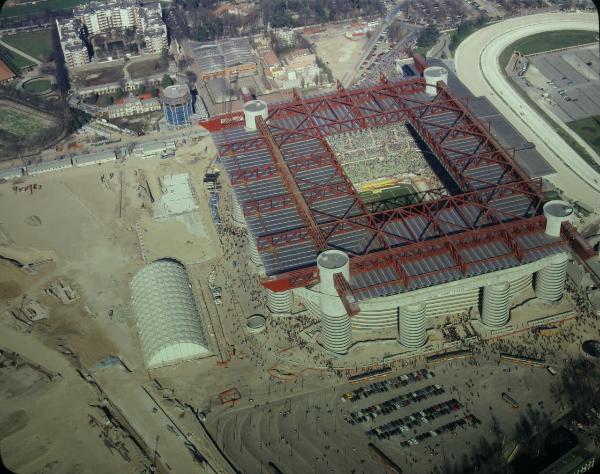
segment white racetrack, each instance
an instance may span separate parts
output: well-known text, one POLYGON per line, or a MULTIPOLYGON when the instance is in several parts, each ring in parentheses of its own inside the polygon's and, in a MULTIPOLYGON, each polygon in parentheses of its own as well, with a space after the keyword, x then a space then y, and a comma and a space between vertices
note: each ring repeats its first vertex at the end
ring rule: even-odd
POLYGON ((600 174, 592 168, 580 157, 572 149, 538 113, 524 101, 508 82, 501 70, 498 61, 500 54, 511 44, 521 38, 545 31, 566 30, 579 30, 598 31, 598 16, 594 13, 551 13, 526 16, 511 19, 491 25, 476 32, 464 40, 457 49, 455 57, 455 67, 459 78, 471 91, 475 96, 485 96, 518 130, 525 138, 535 144, 537 149, 556 170, 557 174, 550 177, 551 181, 566 193, 569 198, 597 207, 600 200, 600 174))

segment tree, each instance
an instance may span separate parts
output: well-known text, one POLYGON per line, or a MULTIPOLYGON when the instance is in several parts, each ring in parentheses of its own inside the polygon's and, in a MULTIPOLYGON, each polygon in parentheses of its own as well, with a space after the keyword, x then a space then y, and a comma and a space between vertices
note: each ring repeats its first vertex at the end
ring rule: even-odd
POLYGON ((197 75, 194 72, 190 70, 189 70, 185 72, 186 75, 189 83, 192 84, 196 83, 197 79, 197 75))
POLYGON ((151 90, 151 93, 152 97, 158 97, 159 93, 159 89, 157 87, 153 87, 151 90))
POLYGON ((143 83, 141 84, 140 84, 137 90, 138 95, 139 94, 143 94, 146 93, 147 89, 146 85, 143 83))
POLYGON ((168 74, 165 74, 162 79, 161 84, 163 89, 173 84, 173 80, 171 78, 168 74))
POLYGON ((402 21, 396 21, 390 25, 388 32, 389 37, 391 41, 396 42, 400 41, 404 35, 404 30, 402 21))
POLYGON ((197 28, 196 33, 196 40, 200 42, 204 42, 209 40, 209 34, 208 29, 203 25, 201 25, 197 28))
POLYGON ((119 88, 115 93, 115 97, 118 99, 122 98, 124 95, 124 90, 121 88, 119 88))
POLYGON ((417 41, 418 46, 428 48, 434 45, 438 39, 440 34, 436 26, 430 23, 421 33, 417 41))

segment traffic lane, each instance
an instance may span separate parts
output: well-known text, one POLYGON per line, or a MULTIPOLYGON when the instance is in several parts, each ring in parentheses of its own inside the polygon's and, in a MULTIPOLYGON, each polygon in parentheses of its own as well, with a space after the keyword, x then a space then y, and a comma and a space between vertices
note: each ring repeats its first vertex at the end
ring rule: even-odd
POLYGON ((487 27, 466 38, 456 52, 456 66, 457 74, 463 83, 477 96, 487 96, 500 112, 512 122, 519 125, 520 132, 533 143, 558 172, 551 180, 559 187, 565 190, 575 199, 594 203, 598 197, 598 192, 587 177, 597 175, 582 159, 567 164, 561 157, 573 155, 572 150, 541 117, 536 114, 505 81, 496 60, 502 50, 520 37, 551 29, 582 29, 582 25, 587 26, 591 29, 597 28, 594 14, 586 14, 586 23, 582 22, 582 15, 556 14, 545 14, 513 19, 487 27), (500 84, 500 98, 486 81, 488 74, 493 74, 492 79, 494 84, 500 84), (581 172, 582 166, 588 172, 581 172), (528 117, 526 122, 522 117, 528 117))

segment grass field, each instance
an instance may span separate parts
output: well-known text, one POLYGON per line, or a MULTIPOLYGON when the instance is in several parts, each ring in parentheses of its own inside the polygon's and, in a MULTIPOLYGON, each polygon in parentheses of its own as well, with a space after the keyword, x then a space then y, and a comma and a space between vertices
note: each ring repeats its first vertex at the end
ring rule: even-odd
POLYGON ((9 106, 3 105, 0 108, 0 129, 18 137, 23 138, 29 137, 38 133, 50 127, 50 123, 45 120, 34 116, 28 113, 21 111, 9 106))
POLYGON ((600 116, 594 116, 567 123, 565 124, 568 126, 574 131, 593 148, 596 153, 600 154, 600 116))
POLYGON ((32 15, 33 14, 46 11, 50 12, 59 10, 70 9, 79 4, 84 3, 84 0, 41 0, 32 5, 31 3, 8 7, 3 7, 0 12, 0 19, 3 17, 11 17, 32 15))
POLYGON ((30 80, 24 83, 23 88, 25 91, 37 94, 51 90, 52 85, 50 80, 41 78, 42 79, 36 79, 30 80))
POLYGON ((123 69, 123 65, 108 68, 92 70, 77 75, 72 78, 75 84, 81 87, 87 87, 114 82, 117 82, 124 78, 123 69))
POLYGON ((502 68, 504 69, 508 63, 513 51, 518 51, 525 55, 585 44, 598 41, 598 33, 590 31, 568 30, 562 31, 554 31, 535 34, 521 39, 513 43, 506 48, 500 56, 499 61, 502 68))
POLYGON ((6 43, 41 61, 47 61, 52 53, 52 39, 50 30, 40 30, 42 31, 25 32, 3 37, 2 40, 6 43))
POLYGON ((365 204, 372 204, 386 201, 388 203, 382 208, 391 209, 414 202, 416 191, 412 184, 404 183, 390 188, 384 189, 380 192, 365 192, 359 193, 365 204))
POLYGON ((0 57, 6 61, 10 67, 17 69, 16 73, 20 73, 21 68, 35 65, 36 64, 24 57, 9 50, 2 46, 0 46, 0 57))
POLYGON ((151 59, 144 61, 137 61, 127 66, 127 69, 132 79, 136 79, 146 77, 155 74, 168 71, 168 64, 164 64, 160 61, 156 59, 151 59))

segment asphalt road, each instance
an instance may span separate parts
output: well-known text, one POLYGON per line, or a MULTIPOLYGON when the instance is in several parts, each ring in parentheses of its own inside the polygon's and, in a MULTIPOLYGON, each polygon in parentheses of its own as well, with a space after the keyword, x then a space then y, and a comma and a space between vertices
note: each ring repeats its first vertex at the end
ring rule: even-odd
POLYGON ((600 197, 600 174, 595 171, 580 157, 571 148, 545 120, 531 107, 526 103, 507 81, 499 67, 498 58, 503 50, 518 39, 545 31, 568 30, 598 30, 597 15, 590 13, 549 13, 516 18, 494 24, 478 31, 462 42, 455 54, 455 65, 458 77, 476 96, 486 96, 496 107, 524 136, 528 140, 534 143, 539 151, 558 172, 549 179, 571 198, 595 207, 600 197))
POLYGON ((383 32, 394 20, 401 8, 403 2, 398 3, 400 4, 395 5, 392 9, 386 16, 381 23, 373 33, 371 37, 366 44, 362 53, 359 59, 356 63, 356 68, 353 73, 349 74, 342 79, 343 87, 350 87, 359 73, 358 67, 364 62, 368 55, 375 46, 377 41, 383 32))

